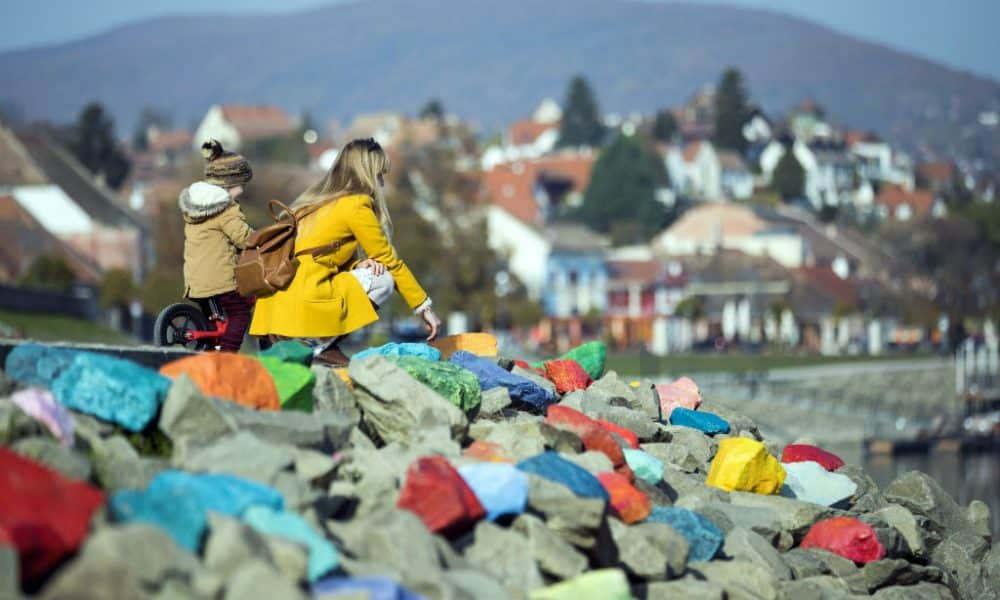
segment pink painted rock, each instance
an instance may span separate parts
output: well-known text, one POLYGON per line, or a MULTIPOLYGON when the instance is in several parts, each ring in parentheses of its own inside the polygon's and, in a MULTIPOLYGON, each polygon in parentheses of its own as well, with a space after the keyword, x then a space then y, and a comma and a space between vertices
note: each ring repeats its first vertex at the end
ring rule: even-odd
POLYGON ((818 463, 829 471, 834 471, 845 465, 843 460, 834 454, 815 446, 804 444, 790 444, 783 449, 781 463, 790 463, 812 461, 818 463))
POLYGON ((73 416, 68 410, 58 403, 50 391, 37 388, 28 388, 17 392, 11 396, 11 401, 27 414, 44 425, 63 446, 71 446, 74 441, 74 432, 75 422, 73 416))
POLYGON ((879 541, 873 529, 868 525, 855 518, 843 516, 831 518, 815 523, 809 530, 799 546, 803 548, 817 548, 825 550, 861 564, 881 559, 885 556, 885 550, 879 541))
POLYGON ((702 399, 698 386, 693 380, 685 376, 667 384, 657 384, 655 388, 658 394, 663 418, 668 420, 674 408, 679 407, 695 410, 700 406, 702 399))

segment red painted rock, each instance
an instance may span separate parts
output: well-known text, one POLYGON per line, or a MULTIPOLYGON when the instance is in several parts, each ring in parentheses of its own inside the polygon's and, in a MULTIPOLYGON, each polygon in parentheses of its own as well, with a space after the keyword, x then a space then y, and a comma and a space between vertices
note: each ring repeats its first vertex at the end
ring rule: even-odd
POLYGON ((558 359, 544 363, 545 376, 556 385, 557 391, 561 394, 587 389, 593 381, 590 376, 577 361, 569 359, 558 359))
POLYGON ((530 364, 523 360, 518 359, 514 361, 514 364, 519 367, 527 370, 531 370, 532 369, 530 365, 530 364))
POLYGON ((602 473, 596 476, 610 496, 610 504, 615 513, 622 522, 629 524, 638 522, 646 518, 652 510, 652 504, 648 497, 636 488, 624 477, 616 473, 602 473))
POLYGON ((485 516, 486 512, 471 489, 460 475, 447 460, 439 456, 421 457, 409 467, 397 504, 399 508, 415 513, 430 531, 449 537, 460 535, 485 516))
POLYGON ((628 443, 631 448, 635 449, 639 449, 640 445, 638 437, 634 432, 609 421, 599 419, 595 419, 595 422, 599 424, 604 429, 619 436, 628 443))
POLYGON ((827 471, 834 471, 845 465, 843 460, 834 454, 815 446, 804 444, 790 444, 783 449, 781 462, 788 463, 812 461, 821 464, 827 471))
POLYGON ((677 380, 668 384, 657 384, 655 388, 658 395, 662 414, 664 419, 669 419, 674 408, 679 407, 695 410, 700 406, 702 399, 699 389, 695 382, 688 377, 682 377, 677 380))
POLYGON ((628 466, 620 445, 607 430, 596 421, 579 411, 567 406, 559 405, 550 405, 547 410, 546 424, 561 429, 570 431, 578 435, 587 450, 602 452, 608 457, 617 472, 627 478, 630 482, 635 480, 634 474, 628 466))
POLYGON ((225 352, 210 352, 183 358, 169 363, 160 368, 160 374, 174 379, 183 373, 189 376, 203 393, 209 396, 231 400, 246 407, 262 410, 281 410, 280 398, 271 374, 260 361, 250 356, 225 352))
POLYGON ((88 533, 92 516, 105 502, 104 494, 98 489, 84 482, 69 480, 56 472, 0 446, 0 529, 6 532, 19 556, 22 582, 28 583, 37 581, 78 548, 88 533))
POLYGON ((507 456, 503 447, 498 444, 491 442, 476 440, 471 445, 462 452, 463 456, 470 459, 486 462, 500 462, 513 463, 514 461, 507 456))
POLYGON ((799 546, 803 548, 816 548, 823 549, 858 563, 862 564, 881 559, 885 556, 885 550, 879 541, 873 529, 868 525, 854 518, 845 516, 832 518, 817 522, 809 530, 799 546))

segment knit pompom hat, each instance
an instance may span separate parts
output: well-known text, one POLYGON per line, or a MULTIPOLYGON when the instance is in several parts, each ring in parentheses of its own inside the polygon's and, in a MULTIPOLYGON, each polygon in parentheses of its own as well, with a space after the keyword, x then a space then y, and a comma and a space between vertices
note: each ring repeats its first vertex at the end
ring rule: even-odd
POLYGON ((202 144, 201 148, 202 154, 207 161, 204 170, 205 182, 227 188, 247 184, 252 178, 252 170, 246 158, 239 154, 224 150, 220 142, 214 139, 209 139, 202 144))

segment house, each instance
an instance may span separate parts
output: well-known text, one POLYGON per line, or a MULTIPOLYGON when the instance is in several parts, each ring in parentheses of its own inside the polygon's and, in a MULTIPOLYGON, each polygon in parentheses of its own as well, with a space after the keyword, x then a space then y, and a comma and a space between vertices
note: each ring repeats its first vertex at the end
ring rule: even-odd
POLYGON ((542 225, 563 206, 579 206, 588 183, 596 156, 585 152, 566 151, 538 158, 498 164, 483 173, 482 186, 485 203, 502 208, 515 218, 532 225, 542 225))
POLYGON ((218 139, 226 150, 237 151, 255 141, 285 136, 294 132, 297 125, 295 120, 279 107, 267 105, 252 106, 228 104, 224 105, 216 104, 209 109, 194 133, 191 144, 196 149, 200 149, 201 144, 208 139, 218 139))
POLYGON ((899 221, 907 221, 911 219, 931 216, 937 218, 945 215, 947 211, 944 203, 941 199, 936 197, 932 191, 920 189, 909 191, 902 186, 893 184, 883 184, 874 200, 878 216, 883 219, 893 219, 899 221))
POLYGON ((752 107, 749 113, 746 120, 743 125, 742 130, 743 135, 750 146, 765 145, 770 142, 773 137, 773 127, 771 121, 763 111, 758 107, 752 107))
POLYGON ((723 198, 722 179, 722 169, 717 152, 711 142, 704 140, 696 140, 681 146, 668 146, 665 151, 665 165, 675 192, 683 195, 702 200, 719 200, 723 198))
POLYGON ((940 161, 936 162, 923 163, 916 166, 915 173, 916 182, 919 187, 930 190, 936 194, 943 194, 949 192, 958 179, 958 171, 954 163, 949 161, 940 161))
POLYGON ((498 164, 520 160, 538 158, 554 151, 559 138, 562 110, 553 99, 545 99, 530 118, 523 119, 516 121, 509 126, 504 134, 501 144, 492 146, 486 149, 481 158, 481 168, 488 171, 498 164))
POLYGON ((825 120, 825 111, 815 100, 808 98, 801 101, 792 111, 788 120, 789 129, 794 137, 806 144, 810 144, 815 140, 821 140, 830 141, 834 135, 834 128, 825 120))
POLYGON ((605 252, 609 245, 607 238, 596 233, 583 225, 574 223, 560 223, 547 226, 542 233, 549 249, 546 261, 546 288, 542 296, 542 306, 546 316, 563 320, 581 317, 593 312, 600 313, 605 312, 607 297, 607 269, 605 261, 605 252))
POLYGON ((844 135, 844 144, 850 153, 855 159, 858 174, 864 179, 875 182, 886 182, 902 185, 908 189, 912 189, 914 185, 912 169, 910 169, 908 159, 903 155, 894 151, 890 145, 872 132, 850 131, 844 135))
POLYGON ((607 263, 609 278, 607 289, 608 295, 605 323, 614 345, 621 348, 643 345, 656 354, 664 354, 670 350, 689 349, 692 338, 689 324, 679 319, 671 319, 679 303, 683 300, 687 276, 680 261, 674 260, 662 260, 654 258, 633 258, 612 251, 607 263))
POLYGON ((810 146, 797 139, 786 139, 772 141, 762 152, 760 158, 760 165, 762 173, 762 183, 769 185, 775 169, 789 147, 806 174, 803 193, 815 210, 819 211, 825 206, 838 206, 852 202, 856 188, 854 160, 840 145, 829 143, 816 143, 810 146))
POLYGON ((97 264, 49 232, 12 196, 0 196, 0 284, 16 284, 40 256, 49 256, 61 258, 72 271, 79 283, 98 285, 101 279, 102 271, 97 264))
POLYGON ((723 150, 718 152, 718 157, 721 173, 721 181, 722 195, 729 199, 749 199, 754 193, 754 177, 743 158, 736 152, 723 150))

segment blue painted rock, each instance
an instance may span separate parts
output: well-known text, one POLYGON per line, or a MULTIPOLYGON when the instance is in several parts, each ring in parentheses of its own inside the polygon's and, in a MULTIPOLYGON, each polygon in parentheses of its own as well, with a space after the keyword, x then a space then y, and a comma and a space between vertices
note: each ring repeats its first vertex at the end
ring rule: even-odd
POLYGON ((126 490, 115 493, 109 503, 112 518, 119 522, 142 522, 156 525, 172 536, 182 546, 197 553, 205 530, 208 510, 231 516, 241 516, 249 507, 259 505, 278 510, 283 509, 283 498, 277 491, 271 488, 226 474, 193 474, 180 471, 169 470, 160 473, 153 479, 146 490, 126 490))
POLYGON ((630 448, 624 448, 623 452, 627 463, 637 477, 649 483, 654 485, 662 480, 664 466, 663 462, 651 455, 643 451, 630 448))
POLYGON ((141 431, 153 419, 166 395, 171 383, 169 379, 152 370, 122 359, 91 353, 78 353, 68 368, 63 370, 52 385, 52 393, 60 403, 67 407, 119 425, 130 431, 141 431))
POLYGON ((69 368, 75 356, 80 353, 79 351, 50 347, 38 344, 29 343, 15 346, 7 356, 4 367, 5 373, 14 380, 25 385, 34 385, 49 388, 53 382, 61 373, 69 368))
POLYGON ((380 355, 385 357, 412 356, 421 358, 432 361, 439 361, 441 358, 441 351, 427 344, 421 343, 388 343, 384 345, 363 350, 355 354, 350 358, 353 360, 359 360, 369 356, 380 355))
POLYGON ((426 385, 466 413, 471 413, 479 408, 481 401, 481 391, 478 379, 473 373, 453 363, 428 360, 417 356, 402 355, 388 358, 417 380, 426 385))
POLYGON ((487 518, 492 521, 505 514, 521 514, 525 509, 528 498, 528 479, 524 472, 519 470, 513 465, 505 463, 493 463, 484 462, 463 465, 457 470, 487 512, 487 518))
POLYGON ((285 362, 276 357, 257 356, 259 361, 271 375, 277 392, 282 410, 298 410, 311 413, 313 408, 313 397, 312 393, 316 382, 316 376, 308 367, 292 362, 285 362))
POLYGON ((311 585, 311 594, 316 599, 348 597, 362 597, 371 600, 424 600, 424 596, 419 595, 405 588, 399 583, 389 578, 377 577, 330 577, 311 585))
POLYGON ((556 452, 547 451, 517 463, 517 468, 525 472, 534 474, 563 485, 568 488, 576 495, 580 497, 600 499, 606 501, 610 498, 607 491, 597 478, 583 468, 560 457, 556 452))
POLYGON ((324 537, 318 533, 310 524, 297 514, 274 509, 264 506, 257 505, 249 508, 243 515, 243 520, 252 527, 263 534, 287 539, 305 545, 309 552, 307 574, 309 581, 315 581, 339 565, 339 558, 335 547, 324 537))
POLYGON ((475 355, 465 351, 458 351, 450 357, 449 362, 469 370, 478 378, 480 387, 483 391, 498 387, 503 387, 507 389, 513 403, 532 408, 538 411, 544 411, 547 406, 558 401, 554 394, 525 378, 514 374, 504 369, 492 361, 475 355))
POLYGON ((297 341, 285 340, 277 343, 266 350, 257 353, 255 356, 275 358, 284 362, 294 363, 307 366, 311 364, 313 357, 313 352, 311 347, 297 341))
POLYGON ((683 508, 669 507, 654 507, 645 521, 664 523, 669 525, 686 538, 689 544, 689 561, 709 561, 716 555, 724 540, 724 534, 717 526, 705 517, 695 512, 683 508))
POLYGON ((822 465, 813 461, 804 461, 791 463, 781 463, 787 475, 780 495, 825 506, 832 506, 851 498, 857 490, 857 484, 848 477, 842 474, 830 472, 822 465))
POLYGON ((696 429, 710 435, 718 433, 727 433, 731 430, 728 422, 714 414, 692 410, 681 407, 675 407, 670 416, 670 421, 672 425, 684 426, 696 429))

